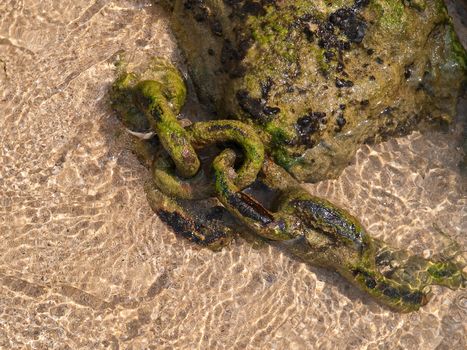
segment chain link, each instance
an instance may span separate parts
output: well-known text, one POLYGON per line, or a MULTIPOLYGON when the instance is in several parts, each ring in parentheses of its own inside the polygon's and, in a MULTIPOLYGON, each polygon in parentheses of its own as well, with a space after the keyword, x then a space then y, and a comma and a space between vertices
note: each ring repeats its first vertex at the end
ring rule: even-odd
POLYGON ((229 240, 231 229, 223 229, 221 224, 209 225, 193 217, 170 199, 202 199, 216 197, 231 214, 257 235, 276 242, 287 250, 313 264, 333 268, 360 288, 386 304, 401 311, 414 311, 428 301, 425 287, 431 283, 455 288, 465 284, 465 278, 458 266, 450 262, 435 263, 424 259, 409 259, 393 274, 401 276, 397 282, 379 271, 377 257, 388 256, 395 261, 399 256, 379 242, 368 236, 356 218, 326 200, 312 196, 287 172, 265 156, 264 146, 253 127, 236 120, 217 120, 194 123, 185 128, 176 119, 184 103, 186 92, 183 80, 175 68, 164 66, 164 74, 157 76, 158 80, 138 80, 136 75, 124 73, 115 83, 111 93, 114 109, 118 111, 122 122, 134 132, 151 131, 156 133, 162 146, 154 155, 147 151, 142 152, 152 159, 151 173, 154 183, 167 197, 161 196, 151 185, 147 191, 152 207, 164 221, 173 223, 183 235, 200 244, 220 246, 229 240), (251 196, 242 191, 257 180, 281 194, 276 211, 268 210, 251 196), (212 160, 213 179, 210 171, 206 171, 197 152, 207 146, 234 143, 241 151, 241 156, 229 145, 212 160), (241 164, 237 167, 236 162, 240 157, 241 164))

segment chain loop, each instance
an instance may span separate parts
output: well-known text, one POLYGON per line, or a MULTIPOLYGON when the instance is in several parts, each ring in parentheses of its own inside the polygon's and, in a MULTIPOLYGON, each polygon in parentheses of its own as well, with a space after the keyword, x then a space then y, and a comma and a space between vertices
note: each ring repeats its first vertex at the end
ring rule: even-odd
POLYGON ((173 109, 163 92, 165 88, 159 83, 152 80, 145 80, 137 84, 135 88, 135 96, 134 94, 135 103, 145 115, 152 129, 158 136, 163 147, 167 152, 175 164, 178 173, 183 177, 192 177, 197 173, 200 167, 200 162, 195 150, 189 140, 188 133, 180 124, 177 119, 173 109))
POLYGON ((236 155, 232 150, 226 149, 220 155, 216 157, 213 163, 213 167, 215 171, 215 185, 218 198, 227 209, 257 234, 264 238, 272 240, 286 240, 291 239, 299 235, 300 223, 292 216, 286 214, 281 211, 273 213, 265 208, 253 198, 239 189, 232 180, 233 166, 236 155))
POLYGON ((176 119, 185 100, 185 84, 176 69, 164 66, 163 74, 156 70, 157 79, 138 80, 134 74, 123 74, 114 85, 112 92, 113 106, 119 113, 122 122, 134 132, 151 130, 157 134, 163 149, 153 154, 142 146, 141 156, 152 159, 152 177, 157 189, 150 185, 147 191, 151 205, 161 218, 194 242, 210 246, 220 247, 231 239, 231 229, 215 220, 193 216, 181 205, 177 204, 177 199, 200 199, 216 197, 231 214, 256 234, 269 240, 277 241, 279 245, 310 263, 334 269, 360 288, 386 304, 401 311, 413 311, 428 302, 426 286, 432 284, 444 285, 453 288, 465 285, 466 279, 460 268, 452 262, 434 262, 423 259, 407 259, 405 264, 393 271, 395 279, 382 273, 378 268, 385 264, 383 257, 400 260, 395 252, 383 248, 382 244, 368 236, 356 218, 326 200, 312 196, 287 172, 265 156, 264 146, 253 127, 239 121, 229 120, 218 120, 195 123, 185 128, 176 119), (215 179, 209 179, 210 173, 203 169, 197 151, 210 145, 220 143, 238 145, 242 152, 242 164, 236 169, 235 164, 238 154, 228 146, 215 157, 212 164, 215 179), (268 210, 251 196, 242 191, 256 180, 281 193, 276 211, 268 210))
MULTIPOLYGON (((242 189, 248 186, 255 181, 260 170, 264 159, 264 148, 262 143, 254 131, 252 127, 238 121, 228 120, 221 120, 217 121, 198 122, 191 125, 186 129, 187 133, 187 137, 194 149, 200 149, 214 143, 227 142, 233 142, 240 146, 243 152, 244 158, 243 162, 233 180, 236 186, 242 189)), ((153 165, 153 176, 158 187, 168 195, 174 196, 185 199, 202 199, 212 197, 216 195, 215 189, 212 181, 206 183, 204 173, 202 169, 193 177, 187 178, 182 178, 176 174, 168 159, 161 155, 155 157, 153 165)))

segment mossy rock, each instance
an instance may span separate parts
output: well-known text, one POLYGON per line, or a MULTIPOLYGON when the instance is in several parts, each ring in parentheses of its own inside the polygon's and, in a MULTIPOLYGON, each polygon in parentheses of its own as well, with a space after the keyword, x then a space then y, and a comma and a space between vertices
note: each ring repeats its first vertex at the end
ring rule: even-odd
POLYGON ((268 153, 299 180, 316 181, 337 176, 352 159, 357 149, 364 143, 381 141, 389 136, 407 134, 423 121, 436 121, 449 122, 455 114, 456 103, 462 84, 466 77, 466 54, 455 33, 443 2, 438 0, 387 1, 377 0, 336 1, 266 0, 175 0, 171 5, 172 25, 180 46, 188 62, 190 72, 200 98, 220 119, 235 118, 254 125, 265 142, 268 153))

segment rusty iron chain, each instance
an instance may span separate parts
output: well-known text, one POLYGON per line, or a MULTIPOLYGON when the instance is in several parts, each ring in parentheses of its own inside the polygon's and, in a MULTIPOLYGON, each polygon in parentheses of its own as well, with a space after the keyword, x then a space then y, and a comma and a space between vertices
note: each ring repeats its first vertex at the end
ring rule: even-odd
MULTIPOLYGON (((193 241, 220 246, 229 241, 228 236, 215 227, 209 227, 193 219, 182 207, 170 200, 172 198, 194 200, 216 197, 229 212, 254 233, 266 239, 277 241, 290 252, 314 264, 333 268, 356 285, 389 306, 404 311, 415 310, 427 302, 427 293, 424 287, 431 284, 443 285, 454 288, 465 284, 465 277, 457 266, 449 261, 438 263, 422 259, 408 259, 405 267, 400 268, 393 273, 399 275, 399 282, 389 278, 378 271, 376 257, 386 254, 388 259, 399 259, 399 255, 368 236, 356 218, 326 200, 312 196, 289 174, 266 156, 263 143, 252 126, 235 120, 216 120, 194 123, 184 128, 177 118, 185 101, 186 89, 182 77, 174 67, 166 65, 158 68, 158 75, 144 80, 132 73, 123 73, 113 86, 111 93, 113 108, 117 111, 122 122, 132 133, 141 134, 152 132, 156 134, 161 145, 154 154, 153 149, 140 152, 152 161, 151 170, 153 183, 167 197, 159 196, 151 187, 147 189, 150 203, 164 220, 174 222, 183 234, 193 230, 195 235, 189 234, 193 241), (259 201, 243 191, 257 180, 282 194, 275 211, 267 210, 259 201), (212 161, 213 178, 209 178, 209 173, 203 166, 198 151, 214 144, 228 144, 212 161), (241 151, 241 164, 237 166, 238 150, 241 151), (237 145, 236 150, 231 147, 232 143, 237 145)), ((382 259, 378 264, 385 264, 382 259)))

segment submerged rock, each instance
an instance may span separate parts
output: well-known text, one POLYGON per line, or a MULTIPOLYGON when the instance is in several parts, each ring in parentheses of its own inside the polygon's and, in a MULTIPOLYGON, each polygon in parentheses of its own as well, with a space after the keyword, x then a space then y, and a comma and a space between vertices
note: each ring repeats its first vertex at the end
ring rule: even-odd
POLYGON ((443 2, 439 0, 390 1, 374 0, 339 1, 263 0, 176 0, 168 4, 172 13, 172 25, 180 46, 185 56, 199 96, 221 119, 235 118, 254 125, 265 142, 268 154, 278 163, 300 180, 315 181, 337 176, 350 161, 360 145, 367 142, 379 142, 389 136, 408 133, 422 121, 450 122, 455 112, 456 101, 466 74, 466 54, 455 33, 443 2))

